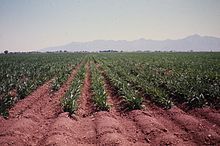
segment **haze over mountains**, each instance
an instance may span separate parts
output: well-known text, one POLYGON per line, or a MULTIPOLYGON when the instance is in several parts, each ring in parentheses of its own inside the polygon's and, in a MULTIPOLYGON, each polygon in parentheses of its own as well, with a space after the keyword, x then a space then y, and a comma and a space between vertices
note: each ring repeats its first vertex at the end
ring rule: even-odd
POLYGON ((91 52, 96 51, 110 50, 123 51, 129 51, 127 52, 136 51, 191 51, 189 50, 198 51, 220 51, 220 38, 213 37, 209 36, 201 36, 196 34, 182 39, 172 40, 169 39, 165 40, 147 40, 142 38, 137 40, 132 41, 120 40, 117 41, 113 40, 96 40, 88 42, 72 42, 72 43, 61 46, 55 46, 46 48, 39 50, 43 52, 48 51, 54 51, 65 50, 70 52, 83 51, 87 51, 91 52))

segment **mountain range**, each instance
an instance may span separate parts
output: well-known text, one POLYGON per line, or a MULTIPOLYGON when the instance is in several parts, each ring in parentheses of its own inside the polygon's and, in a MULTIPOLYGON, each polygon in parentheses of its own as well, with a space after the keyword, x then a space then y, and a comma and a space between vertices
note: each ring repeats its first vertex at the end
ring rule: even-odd
POLYGON ((219 52, 220 50, 220 38, 208 36, 201 36, 196 34, 181 39, 173 40, 169 39, 165 40, 147 40, 143 38, 136 40, 132 41, 120 40, 117 41, 113 40, 97 40, 86 42, 73 42, 65 45, 59 46, 50 47, 41 49, 40 51, 44 52, 48 51, 50 52, 62 50, 65 50, 69 52, 75 52, 84 51, 93 52, 107 50, 124 51, 128 52, 137 51, 179 51, 183 52, 190 51, 210 51, 219 52))

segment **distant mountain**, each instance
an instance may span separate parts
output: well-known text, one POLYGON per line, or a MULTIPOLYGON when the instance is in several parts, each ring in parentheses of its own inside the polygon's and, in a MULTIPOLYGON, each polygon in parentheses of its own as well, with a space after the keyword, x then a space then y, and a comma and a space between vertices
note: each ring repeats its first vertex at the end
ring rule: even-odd
POLYGON ((220 38, 213 37, 207 36, 201 36, 196 34, 182 39, 172 40, 169 39, 165 40, 147 40, 142 38, 137 40, 132 41, 120 40, 116 41, 112 40, 98 40, 87 42, 73 42, 69 44, 61 46, 50 47, 39 50, 41 51, 53 51, 66 50, 70 52, 83 51, 90 51, 88 52, 97 51, 107 50, 128 51, 180 51, 191 51, 189 50, 198 51, 220 51, 220 38))

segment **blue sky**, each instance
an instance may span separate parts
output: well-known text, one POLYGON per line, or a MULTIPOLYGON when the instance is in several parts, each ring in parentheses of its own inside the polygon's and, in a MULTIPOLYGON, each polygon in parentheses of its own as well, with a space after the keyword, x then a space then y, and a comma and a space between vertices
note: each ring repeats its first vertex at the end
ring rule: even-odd
POLYGON ((175 39, 182 38, 189 35, 196 34, 220 37, 220 0, 0 0, 0 52, 6 49, 10 51, 28 51, 35 50, 46 47, 60 45, 69 43, 73 41, 80 41, 82 42, 96 40, 133 40, 141 38, 158 40, 169 39, 175 39))

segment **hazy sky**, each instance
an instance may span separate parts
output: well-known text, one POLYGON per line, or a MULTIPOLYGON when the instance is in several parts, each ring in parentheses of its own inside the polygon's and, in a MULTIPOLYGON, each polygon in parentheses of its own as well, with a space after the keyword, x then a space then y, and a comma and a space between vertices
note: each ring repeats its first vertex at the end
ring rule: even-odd
POLYGON ((173 39, 183 38, 183 37, 194 34, 206 35, 220 37, 220 0, 0 0, 0 52, 6 49, 10 51, 20 51, 35 50, 46 47, 66 44, 75 41, 82 41, 82 42, 100 39, 115 40, 133 40, 141 38, 159 40, 168 38, 173 39))

